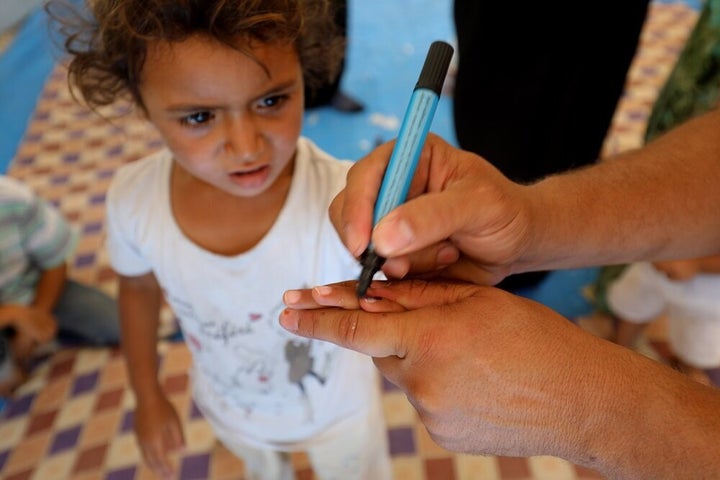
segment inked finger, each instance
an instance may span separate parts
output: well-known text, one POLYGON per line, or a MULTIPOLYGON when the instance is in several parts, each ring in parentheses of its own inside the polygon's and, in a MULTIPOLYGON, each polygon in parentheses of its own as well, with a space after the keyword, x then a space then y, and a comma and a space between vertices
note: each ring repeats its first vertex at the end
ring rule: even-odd
POLYGON ((484 287, 465 282, 435 280, 429 281, 417 279, 407 279, 393 282, 379 283, 374 286, 373 294, 388 301, 393 301, 407 310, 414 310, 426 307, 449 304, 472 295, 484 287))
POLYGON ((355 293, 357 282, 356 280, 350 280, 306 289, 287 290, 283 295, 283 301, 287 307, 298 309, 305 309, 320 308, 328 306, 334 306, 346 308, 358 308, 357 299, 355 293))
POLYGON ((283 301, 286 306, 294 308, 316 308, 320 306, 313 297, 312 293, 312 289, 297 289, 293 290, 288 290, 283 293, 283 301))
POLYGON ((314 287, 312 290, 312 297, 318 305, 329 307, 335 307, 347 309, 359 309, 359 300, 356 293, 356 282, 353 282, 352 285, 344 284, 327 285, 314 287))

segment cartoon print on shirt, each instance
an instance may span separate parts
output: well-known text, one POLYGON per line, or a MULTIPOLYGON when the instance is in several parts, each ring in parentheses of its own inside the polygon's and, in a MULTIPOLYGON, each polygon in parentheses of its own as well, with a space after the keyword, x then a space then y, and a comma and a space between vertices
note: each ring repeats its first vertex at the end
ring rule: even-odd
MULTIPOLYGON (((282 335, 287 339, 284 347, 285 359, 288 365, 287 379, 292 384, 297 385, 300 391, 305 409, 307 422, 313 422, 314 416, 306 386, 304 382, 308 379, 315 379, 320 385, 324 385, 328 377, 330 364, 330 356, 326 353, 324 361, 321 363, 322 369, 316 368, 316 359, 313 353, 313 347, 321 344, 318 342, 300 340, 294 336, 288 336, 287 332, 282 331, 282 335)), ((279 315, 285 304, 281 304, 274 310, 272 318, 275 319, 273 325, 277 329, 279 315)))
POLYGON ((232 339, 238 336, 249 335, 254 331, 251 324, 245 323, 239 325, 234 322, 226 320, 221 321, 210 320, 200 323, 201 332, 206 336, 216 340, 222 340, 226 345, 230 343, 232 339))
POLYGON ((288 340, 285 346, 285 357, 290 367, 288 373, 288 377, 291 383, 296 383, 304 391, 302 383, 302 379, 307 375, 311 376, 317 379, 323 385, 326 379, 313 370, 314 359, 310 354, 310 342, 304 342, 300 341, 288 340))
MULTIPOLYGON (((311 392, 324 385, 327 381, 332 363, 332 347, 321 342, 300 341, 280 327, 277 320, 284 304, 280 302, 268 314, 259 314, 257 310, 247 311, 234 318, 226 318, 218 311, 215 318, 198 319, 195 315, 183 319, 187 338, 192 340, 189 344, 194 355, 207 357, 207 361, 200 361, 195 364, 202 367, 202 376, 208 379, 216 393, 224 399, 225 408, 242 410, 249 419, 258 407, 265 412, 276 410, 281 413, 286 410, 288 404, 293 404, 305 421, 312 423, 314 416, 310 401, 311 392), (222 363, 217 363, 219 358, 223 359, 222 363)), ((205 312, 207 316, 215 312, 205 312)))
POLYGON ((316 379, 321 385, 325 385, 326 377, 313 370, 314 364, 314 359, 311 355, 311 341, 306 342, 289 339, 285 345, 285 358, 289 365, 288 374, 288 380, 299 387, 306 410, 306 418, 308 422, 312 422, 313 418, 313 414, 306 389, 303 383, 303 379, 308 376, 316 379))
POLYGON ((184 302, 174 299, 173 305, 180 305, 184 315, 180 320, 188 346, 195 356, 209 357, 208 362, 201 362, 196 365, 211 365, 207 368, 201 367, 203 376, 210 380, 214 390, 220 395, 232 400, 234 407, 241 409, 249 416, 257 404, 257 395, 264 396, 273 392, 273 386, 271 381, 274 376, 271 360, 264 350, 248 348, 246 338, 260 331, 265 331, 264 327, 257 328, 264 316, 254 312, 249 313, 240 321, 224 318, 220 311, 211 319, 201 320, 191 307, 182 308, 184 302), (217 358, 223 358, 222 365, 217 363, 217 358))
POLYGON ((213 387, 223 400, 223 405, 226 401, 234 408, 242 410, 248 418, 258 405, 261 401, 264 407, 271 406, 266 402, 257 398, 272 398, 276 388, 272 381, 276 376, 265 351, 259 350, 254 350, 242 345, 236 345, 232 350, 227 364, 214 369, 204 368, 203 375, 212 380, 213 387))

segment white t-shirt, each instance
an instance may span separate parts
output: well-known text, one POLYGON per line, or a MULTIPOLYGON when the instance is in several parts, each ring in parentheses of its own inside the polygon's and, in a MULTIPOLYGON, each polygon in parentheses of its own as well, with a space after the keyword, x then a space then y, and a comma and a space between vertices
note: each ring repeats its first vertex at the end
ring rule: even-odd
POLYGON ((122 167, 113 180, 107 196, 108 248, 112 266, 120 275, 133 276, 154 272, 172 309, 179 319, 188 346, 193 356, 193 389, 196 402, 210 423, 259 447, 302 449, 321 436, 332 435, 333 427, 354 415, 365 413, 375 389, 370 387, 376 380, 376 371, 370 358, 325 342, 312 341, 289 334, 279 326, 278 317, 283 308, 282 295, 285 290, 318 285, 357 277, 360 269, 357 261, 346 251, 329 220, 327 209, 335 194, 344 186, 346 173, 352 162, 334 160, 308 140, 301 138, 298 143, 294 173, 288 198, 273 226, 264 238, 248 252, 235 256, 222 256, 203 250, 183 235, 171 212, 169 191, 172 156, 167 150, 122 167))
POLYGON ((698 368, 717 368, 720 364, 720 274, 699 274, 686 281, 672 281, 647 262, 638 262, 630 265, 608 288, 607 299, 611 311, 628 322, 640 324, 649 322, 666 312, 668 327, 667 332, 669 343, 674 353, 687 363, 698 368))

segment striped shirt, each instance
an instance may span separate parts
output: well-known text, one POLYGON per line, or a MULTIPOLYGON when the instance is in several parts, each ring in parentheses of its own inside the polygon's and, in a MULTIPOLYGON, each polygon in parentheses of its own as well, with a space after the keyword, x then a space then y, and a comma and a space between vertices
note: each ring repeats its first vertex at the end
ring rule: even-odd
POLYGON ((0 304, 14 303, 27 305, 33 302, 36 285, 43 271, 60 265, 74 250, 78 236, 61 214, 51 205, 34 194, 30 188, 15 179, 0 175, 0 304))

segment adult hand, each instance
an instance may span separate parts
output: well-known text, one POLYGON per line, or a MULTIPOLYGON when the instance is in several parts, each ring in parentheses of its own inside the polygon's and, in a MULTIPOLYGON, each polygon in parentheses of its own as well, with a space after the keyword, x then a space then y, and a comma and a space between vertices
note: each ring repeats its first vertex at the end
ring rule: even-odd
POLYGON ((367 298, 356 299, 355 282, 347 282, 311 289, 286 292, 284 299, 289 308, 280 315, 282 327, 299 335, 328 341, 370 355, 384 376, 404 391, 434 440, 449 450, 471 453, 522 456, 549 454, 578 459, 577 447, 588 445, 588 438, 602 411, 602 395, 588 378, 593 378, 593 365, 605 362, 601 342, 544 306, 493 288, 468 284, 413 281, 372 282, 367 298))
POLYGON ((378 254, 388 259, 382 270, 390 277, 400 278, 408 274, 426 273, 483 284, 494 284, 512 272, 512 264, 521 254, 527 242, 529 215, 523 187, 508 180, 495 168, 476 155, 456 149, 437 136, 430 134, 427 140, 406 202, 386 215, 373 230, 372 219, 374 206, 393 143, 384 144, 355 164, 348 173, 346 188, 332 201, 329 214, 346 247, 356 256, 360 256, 371 239, 378 254))
POLYGON ((435 135, 428 135, 406 202, 389 213, 372 229, 372 211, 393 144, 383 145, 356 163, 348 173, 347 183, 330 207, 330 216, 346 247, 358 257, 372 239, 377 253, 389 259, 383 269, 390 279, 422 272, 484 284, 493 284, 512 273, 626 263, 639 260, 660 260, 717 255, 720 242, 720 218, 717 214, 720 142, 720 113, 719 109, 692 120, 650 143, 647 147, 627 152, 612 161, 599 162, 590 167, 548 177, 526 186, 512 183, 482 158, 451 146, 435 135))
POLYGON ((159 393, 155 398, 139 401, 135 413, 135 431, 137 440, 145 462, 155 474, 164 479, 173 478, 177 472, 170 455, 181 450, 185 444, 182 426, 176 411, 165 395, 159 393))
POLYGON ((714 413, 720 408, 720 396, 717 390, 694 381, 660 363, 589 334, 540 304, 487 286, 416 281, 373 282, 366 298, 356 299, 356 281, 286 292, 284 299, 289 308, 280 315, 281 326, 301 336, 325 340, 372 356, 380 371, 405 392, 435 442, 456 452, 517 456, 554 455, 598 471, 610 478, 717 478, 720 473, 720 458, 715 440, 720 430, 720 421, 714 413), (659 438, 663 441, 645 442, 646 438, 659 438))

